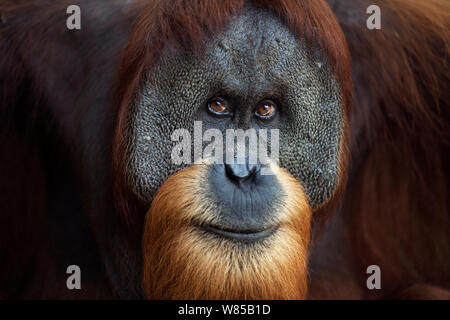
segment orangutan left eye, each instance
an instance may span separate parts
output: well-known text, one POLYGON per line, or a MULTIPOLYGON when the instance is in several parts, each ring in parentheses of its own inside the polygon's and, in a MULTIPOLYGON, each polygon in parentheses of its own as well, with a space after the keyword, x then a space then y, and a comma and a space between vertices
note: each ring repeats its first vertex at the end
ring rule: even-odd
POLYGON ((269 119, 273 118, 276 114, 277 109, 276 106, 275 102, 274 102, 270 100, 263 100, 263 101, 259 103, 254 114, 258 117, 262 119, 269 119))

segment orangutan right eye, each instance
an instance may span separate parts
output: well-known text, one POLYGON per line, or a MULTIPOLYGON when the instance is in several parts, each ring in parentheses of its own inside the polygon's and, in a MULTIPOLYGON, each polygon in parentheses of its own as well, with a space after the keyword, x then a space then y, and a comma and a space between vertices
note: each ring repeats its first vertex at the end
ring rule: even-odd
POLYGON ((231 111, 227 103, 224 99, 220 98, 215 98, 208 101, 207 106, 209 112, 215 115, 222 116, 226 116, 231 114, 231 111))

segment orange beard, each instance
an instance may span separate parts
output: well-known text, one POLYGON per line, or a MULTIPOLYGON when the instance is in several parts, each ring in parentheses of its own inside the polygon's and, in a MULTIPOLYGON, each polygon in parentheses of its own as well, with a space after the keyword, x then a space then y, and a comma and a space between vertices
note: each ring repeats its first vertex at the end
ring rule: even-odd
POLYGON ((158 191, 146 216, 142 242, 143 256, 143 287, 146 298, 152 299, 305 299, 307 288, 307 250, 309 241, 311 212, 300 184, 284 169, 277 168, 273 169, 283 190, 281 197, 284 206, 278 213, 280 225, 276 232, 266 239, 253 243, 241 243, 206 233, 192 224, 193 220, 205 222, 214 220, 214 213, 203 198, 206 182, 206 165, 194 165, 170 177, 158 191))

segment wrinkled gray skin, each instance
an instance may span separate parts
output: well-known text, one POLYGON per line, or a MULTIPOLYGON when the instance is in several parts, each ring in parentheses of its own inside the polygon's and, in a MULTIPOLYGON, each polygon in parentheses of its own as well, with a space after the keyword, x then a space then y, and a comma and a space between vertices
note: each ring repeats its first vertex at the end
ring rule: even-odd
POLYGON ((317 208, 329 199, 337 185, 339 144, 342 130, 342 111, 338 84, 323 56, 317 48, 307 47, 304 41, 297 39, 277 16, 265 9, 248 8, 233 18, 224 31, 208 41, 204 58, 198 59, 183 53, 174 53, 166 47, 166 57, 158 62, 153 70, 155 81, 147 83, 138 102, 130 114, 129 125, 131 131, 127 156, 127 176, 129 187, 141 200, 150 202, 158 189, 169 176, 185 166, 174 166, 171 160, 171 151, 176 142, 171 142, 171 135, 175 129, 184 128, 193 131, 194 120, 203 120, 203 129, 216 128, 223 130, 230 128, 280 128, 280 166, 285 168, 302 183, 312 207, 317 208), (210 98, 226 95, 236 110, 231 118, 219 119, 209 116, 205 106, 210 98), (272 122, 264 123, 254 117, 256 104, 267 97, 278 102, 278 115, 272 122))

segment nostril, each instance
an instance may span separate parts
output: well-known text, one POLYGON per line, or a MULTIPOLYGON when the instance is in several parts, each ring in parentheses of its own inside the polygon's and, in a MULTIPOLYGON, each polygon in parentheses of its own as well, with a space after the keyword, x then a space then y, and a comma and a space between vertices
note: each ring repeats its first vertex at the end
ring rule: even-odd
POLYGON ((230 180, 239 182, 240 181, 246 178, 248 174, 248 172, 245 165, 233 164, 226 164, 225 167, 225 171, 227 176, 230 180))
POLYGON ((249 172, 249 177, 253 176, 254 175, 259 172, 260 168, 260 165, 258 164, 247 164, 247 169, 249 172))
POLYGON ((228 178, 233 181, 238 182, 243 182, 255 175, 258 171, 258 165, 248 164, 225 164, 225 171, 228 178))

